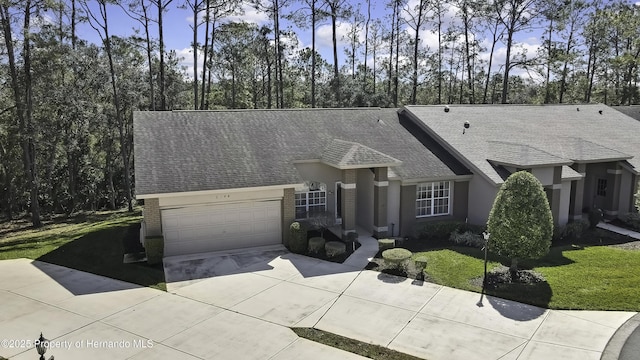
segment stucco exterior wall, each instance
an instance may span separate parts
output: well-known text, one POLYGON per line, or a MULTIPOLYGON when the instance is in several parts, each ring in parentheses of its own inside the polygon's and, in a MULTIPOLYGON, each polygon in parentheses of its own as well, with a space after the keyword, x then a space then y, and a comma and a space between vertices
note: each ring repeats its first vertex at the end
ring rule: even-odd
POLYGON ((453 202, 452 209, 452 215, 455 219, 463 221, 467 220, 468 216, 469 187, 469 181, 461 181, 459 182, 452 182, 454 190, 452 196, 453 196, 452 201, 453 202))
POLYGON ((399 231, 402 236, 406 236, 413 235, 416 218, 416 185, 405 185, 400 187, 400 227, 399 231))
POLYGON ((475 175, 469 183, 468 221, 473 224, 483 225, 486 224, 491 209, 499 188, 489 182, 482 177, 475 175))
POLYGON ((356 196, 358 200, 356 207, 356 224, 368 231, 373 231, 373 219, 374 203, 373 188, 374 174, 367 168, 357 170, 356 190, 357 194, 356 196))
POLYGON ((400 193, 401 181, 389 181, 389 185, 387 195, 388 195, 387 206, 387 210, 388 230, 390 236, 399 236, 400 232, 400 193))
POLYGON ((560 199, 560 205, 559 209, 558 220, 557 220, 559 225, 564 225, 568 222, 569 218, 570 201, 571 193, 571 181, 563 181, 562 184, 560 199))
POLYGON ((335 214, 336 206, 335 183, 341 181, 342 181, 342 171, 327 165, 320 163, 299 163, 294 165, 304 180, 309 181, 316 181, 324 183, 327 189, 327 210, 335 214))
POLYGON ((542 168, 533 168, 531 171, 532 175, 533 175, 541 182, 543 186, 553 185, 554 183, 554 168, 552 167, 544 167, 542 168))
MULTIPOLYGON (((164 209, 171 208, 202 204, 216 204, 240 202, 245 201, 279 199, 283 197, 284 195, 283 189, 271 189, 267 190, 246 191, 240 192, 236 191, 230 192, 220 192, 215 194, 199 195, 187 195, 171 197, 164 197, 159 199, 159 207, 164 209)), ((144 201, 146 205, 148 199, 144 201)))
POLYGON ((633 175, 628 170, 622 169, 620 184, 620 198, 618 212, 619 216, 626 214, 632 211, 633 197, 633 188, 634 190, 633 175))
POLYGON ((290 237, 290 233, 289 228, 291 224, 295 219, 295 189, 293 188, 283 189, 282 210, 281 209, 282 217, 282 241, 285 246, 289 246, 290 237))

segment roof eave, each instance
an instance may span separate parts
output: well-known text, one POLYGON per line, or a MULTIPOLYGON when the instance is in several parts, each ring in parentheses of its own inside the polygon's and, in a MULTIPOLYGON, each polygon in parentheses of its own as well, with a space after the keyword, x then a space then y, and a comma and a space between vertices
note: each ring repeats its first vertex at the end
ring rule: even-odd
POLYGON ((272 190, 292 188, 298 187, 304 185, 304 183, 295 183, 291 184, 286 184, 274 185, 251 187, 217 189, 194 191, 176 192, 158 193, 136 194, 136 199, 141 199, 164 198, 184 196, 196 196, 213 195, 223 193, 233 193, 251 191, 257 191, 272 190))
POLYGON ((608 162, 621 161, 628 160, 633 158, 633 156, 625 156, 623 157, 599 158, 600 159, 572 159, 575 163, 579 163, 586 164, 595 163, 608 162))
POLYGON ((363 164, 352 165, 350 164, 337 164, 325 161, 320 161, 321 163, 335 168, 340 170, 355 169, 367 168, 390 167, 394 167, 398 166, 402 164, 402 162, 379 163, 363 164))
POLYGON ((428 182, 445 181, 450 181, 459 182, 470 181, 475 175, 471 174, 469 175, 460 175, 450 176, 430 177, 414 178, 404 179, 400 179, 403 186, 408 185, 414 185, 420 183, 428 182))
POLYGON ((507 166, 511 167, 520 168, 542 168, 546 167, 567 166, 571 165, 574 163, 571 161, 558 162, 548 163, 532 164, 528 164, 520 163, 522 164, 512 163, 497 160, 487 159, 489 161, 497 165, 507 166))

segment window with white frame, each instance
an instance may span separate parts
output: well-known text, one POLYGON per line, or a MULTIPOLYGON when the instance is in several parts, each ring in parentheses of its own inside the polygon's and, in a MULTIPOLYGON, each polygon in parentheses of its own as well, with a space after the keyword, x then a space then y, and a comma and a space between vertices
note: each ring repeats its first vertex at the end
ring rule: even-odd
POLYGON ((450 205, 451 195, 450 182, 446 181, 440 182, 422 183, 417 185, 416 202, 416 217, 426 217, 450 214, 450 205))
POLYGON ((296 191, 295 196, 295 215, 296 219, 303 219, 307 218, 309 214, 315 212, 326 211, 326 188, 323 184, 309 183, 306 190, 296 191))

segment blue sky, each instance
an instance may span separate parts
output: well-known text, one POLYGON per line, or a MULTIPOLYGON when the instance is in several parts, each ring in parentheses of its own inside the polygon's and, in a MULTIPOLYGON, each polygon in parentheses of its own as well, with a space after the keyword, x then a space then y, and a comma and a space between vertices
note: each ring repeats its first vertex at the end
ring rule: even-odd
MULTIPOLYGON (((191 51, 193 15, 190 9, 178 7, 186 0, 173 0, 164 16, 164 28, 166 49, 177 51, 179 56, 184 58, 181 63, 188 68, 188 73, 192 74, 193 64, 193 55, 191 51)), ((123 36, 132 34, 134 28, 141 28, 140 24, 128 17, 121 8, 114 6, 109 6, 110 27, 113 34, 123 36)), ((317 27, 317 46, 318 50, 328 62, 332 64, 332 51, 331 28, 330 23, 326 21, 317 27)), ((538 29, 524 33, 518 34, 515 52, 521 52, 524 48, 529 56, 535 54, 541 43, 540 36, 541 30, 538 29)), ((270 20, 266 14, 258 11, 245 3, 242 7, 245 14, 231 17, 227 21, 239 21, 243 20, 261 25, 270 25, 270 20)), ((311 47, 311 34, 310 30, 301 29, 283 19, 283 28, 291 26, 297 35, 297 48, 311 47)), ((344 20, 339 23, 338 32, 340 62, 340 66, 345 65, 346 60, 342 49, 347 43, 347 39, 342 40, 349 28, 349 20, 344 20)), ((427 25, 421 33, 422 43, 432 49, 437 48, 437 35, 432 30, 434 25, 427 25)), ((383 16, 390 11, 382 3, 372 0, 372 18, 381 18, 385 25, 390 21, 383 16)), ((494 72, 504 63, 505 49, 504 45, 499 43, 495 51, 494 60, 494 72)), ((87 25, 82 25, 78 31, 81 38, 96 42, 97 38, 95 31, 87 25)), ((457 8, 451 7, 445 17, 445 23, 459 21, 456 16, 457 8)), ((360 3, 364 15, 366 12, 366 3, 361 3, 355 0, 347 0, 356 5, 360 3)), ((204 40, 204 26, 200 26, 199 42, 204 40)), ((488 51, 480 54, 481 59, 488 59, 488 51)), ((418 0, 409 0, 409 6, 415 5, 418 0)), ((364 30, 360 35, 361 43, 364 43, 364 30)), ((297 5, 289 7, 285 12, 291 12, 297 5)), ((527 75, 522 71, 515 70, 515 74, 527 75)), ((157 30, 153 29, 153 37, 157 37, 157 30)), ((486 49, 491 45, 487 42, 483 42, 486 49)), ((156 10, 151 10, 154 17, 156 10)), ((96 6, 89 0, 92 7, 96 6)), ((482 34, 477 35, 482 38, 482 34)))

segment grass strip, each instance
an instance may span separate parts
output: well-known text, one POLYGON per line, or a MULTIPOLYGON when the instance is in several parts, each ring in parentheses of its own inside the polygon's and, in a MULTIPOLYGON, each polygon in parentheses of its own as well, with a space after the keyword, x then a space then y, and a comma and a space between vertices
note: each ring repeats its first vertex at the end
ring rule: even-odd
POLYGON ((320 330, 313 328, 292 328, 293 331, 300 337, 316 342, 346 351, 375 360, 423 360, 420 358, 393 350, 377 345, 367 343, 320 330))

